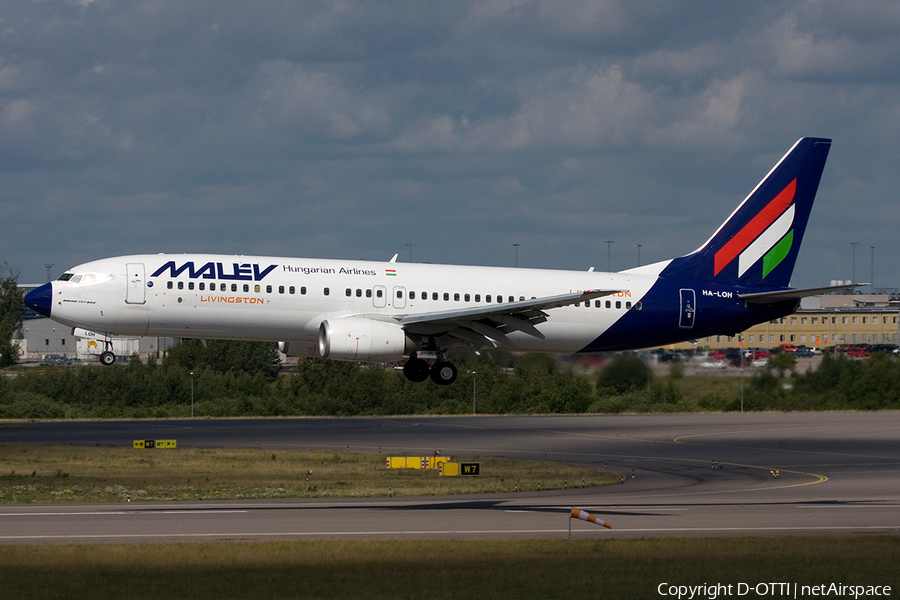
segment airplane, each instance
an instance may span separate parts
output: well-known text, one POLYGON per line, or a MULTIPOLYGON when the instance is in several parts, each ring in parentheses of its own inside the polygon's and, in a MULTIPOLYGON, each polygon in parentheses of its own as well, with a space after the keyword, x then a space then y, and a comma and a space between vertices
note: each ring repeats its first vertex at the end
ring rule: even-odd
MULTIPOLYGON (((618 272, 580 271, 398 263, 396 254, 389 262, 194 254, 134 255, 97 260, 68 269, 57 279, 29 292, 24 301, 32 309, 64 325, 90 330, 105 336, 159 336, 183 338, 276 341, 284 354, 363 362, 398 362, 408 355, 402 371, 410 381, 448 385, 457 379, 457 368, 444 357, 452 347, 555 353, 622 351, 664 345, 712 335, 735 335, 755 324, 793 313, 802 297, 854 286, 791 289, 790 280, 832 140, 802 137, 794 145, 702 246, 687 255, 618 272), (419 353, 437 356, 431 366, 419 353)), ((117 360, 108 343, 99 361, 110 366, 117 360)))

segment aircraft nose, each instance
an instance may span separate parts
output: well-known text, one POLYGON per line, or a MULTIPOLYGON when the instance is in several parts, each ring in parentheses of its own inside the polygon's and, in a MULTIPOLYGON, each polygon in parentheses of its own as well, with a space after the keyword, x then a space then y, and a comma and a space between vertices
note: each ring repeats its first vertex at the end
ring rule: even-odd
POLYGON ((25 296, 24 301, 27 306, 44 316, 49 317, 51 313, 52 293, 52 282, 43 285, 30 292, 25 296))

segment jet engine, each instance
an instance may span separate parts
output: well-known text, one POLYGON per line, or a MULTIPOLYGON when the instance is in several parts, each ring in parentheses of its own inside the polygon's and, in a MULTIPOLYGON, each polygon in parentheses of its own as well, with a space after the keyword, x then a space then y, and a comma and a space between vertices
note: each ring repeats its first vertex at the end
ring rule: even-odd
POLYGON ((322 357, 337 360, 376 361, 399 361, 413 346, 412 342, 407 338, 403 329, 399 324, 357 317, 348 317, 322 321, 320 325, 318 341, 319 353, 322 357))

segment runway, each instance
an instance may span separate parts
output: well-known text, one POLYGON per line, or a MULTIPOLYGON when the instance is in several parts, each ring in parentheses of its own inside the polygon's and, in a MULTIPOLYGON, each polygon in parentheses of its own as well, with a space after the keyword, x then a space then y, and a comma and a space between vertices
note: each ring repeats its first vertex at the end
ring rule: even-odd
POLYGON ((474 496, 111 504, 95 505, 0 505, 0 543, 5 544, 304 539, 479 539, 566 538, 570 524, 567 516, 572 506, 591 511, 613 525, 612 531, 579 521, 571 522, 573 539, 620 537, 859 534, 900 532, 900 412, 865 413, 716 414, 621 416, 458 417, 81 422, 0 425, 0 442, 76 445, 130 445, 133 439, 177 439, 179 447, 325 448, 416 455, 441 451, 443 455, 494 456, 586 464, 623 474, 626 483, 597 489, 474 496))

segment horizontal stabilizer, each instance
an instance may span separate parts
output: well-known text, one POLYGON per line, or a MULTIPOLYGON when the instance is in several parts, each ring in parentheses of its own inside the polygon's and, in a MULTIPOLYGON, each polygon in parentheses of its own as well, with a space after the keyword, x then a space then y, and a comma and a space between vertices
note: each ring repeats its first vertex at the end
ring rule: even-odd
POLYGON ((849 290, 866 284, 847 284, 849 285, 831 286, 812 288, 780 290, 776 291, 740 294, 737 297, 744 302, 758 304, 771 304, 794 300, 798 300, 802 298, 842 290, 849 290))

